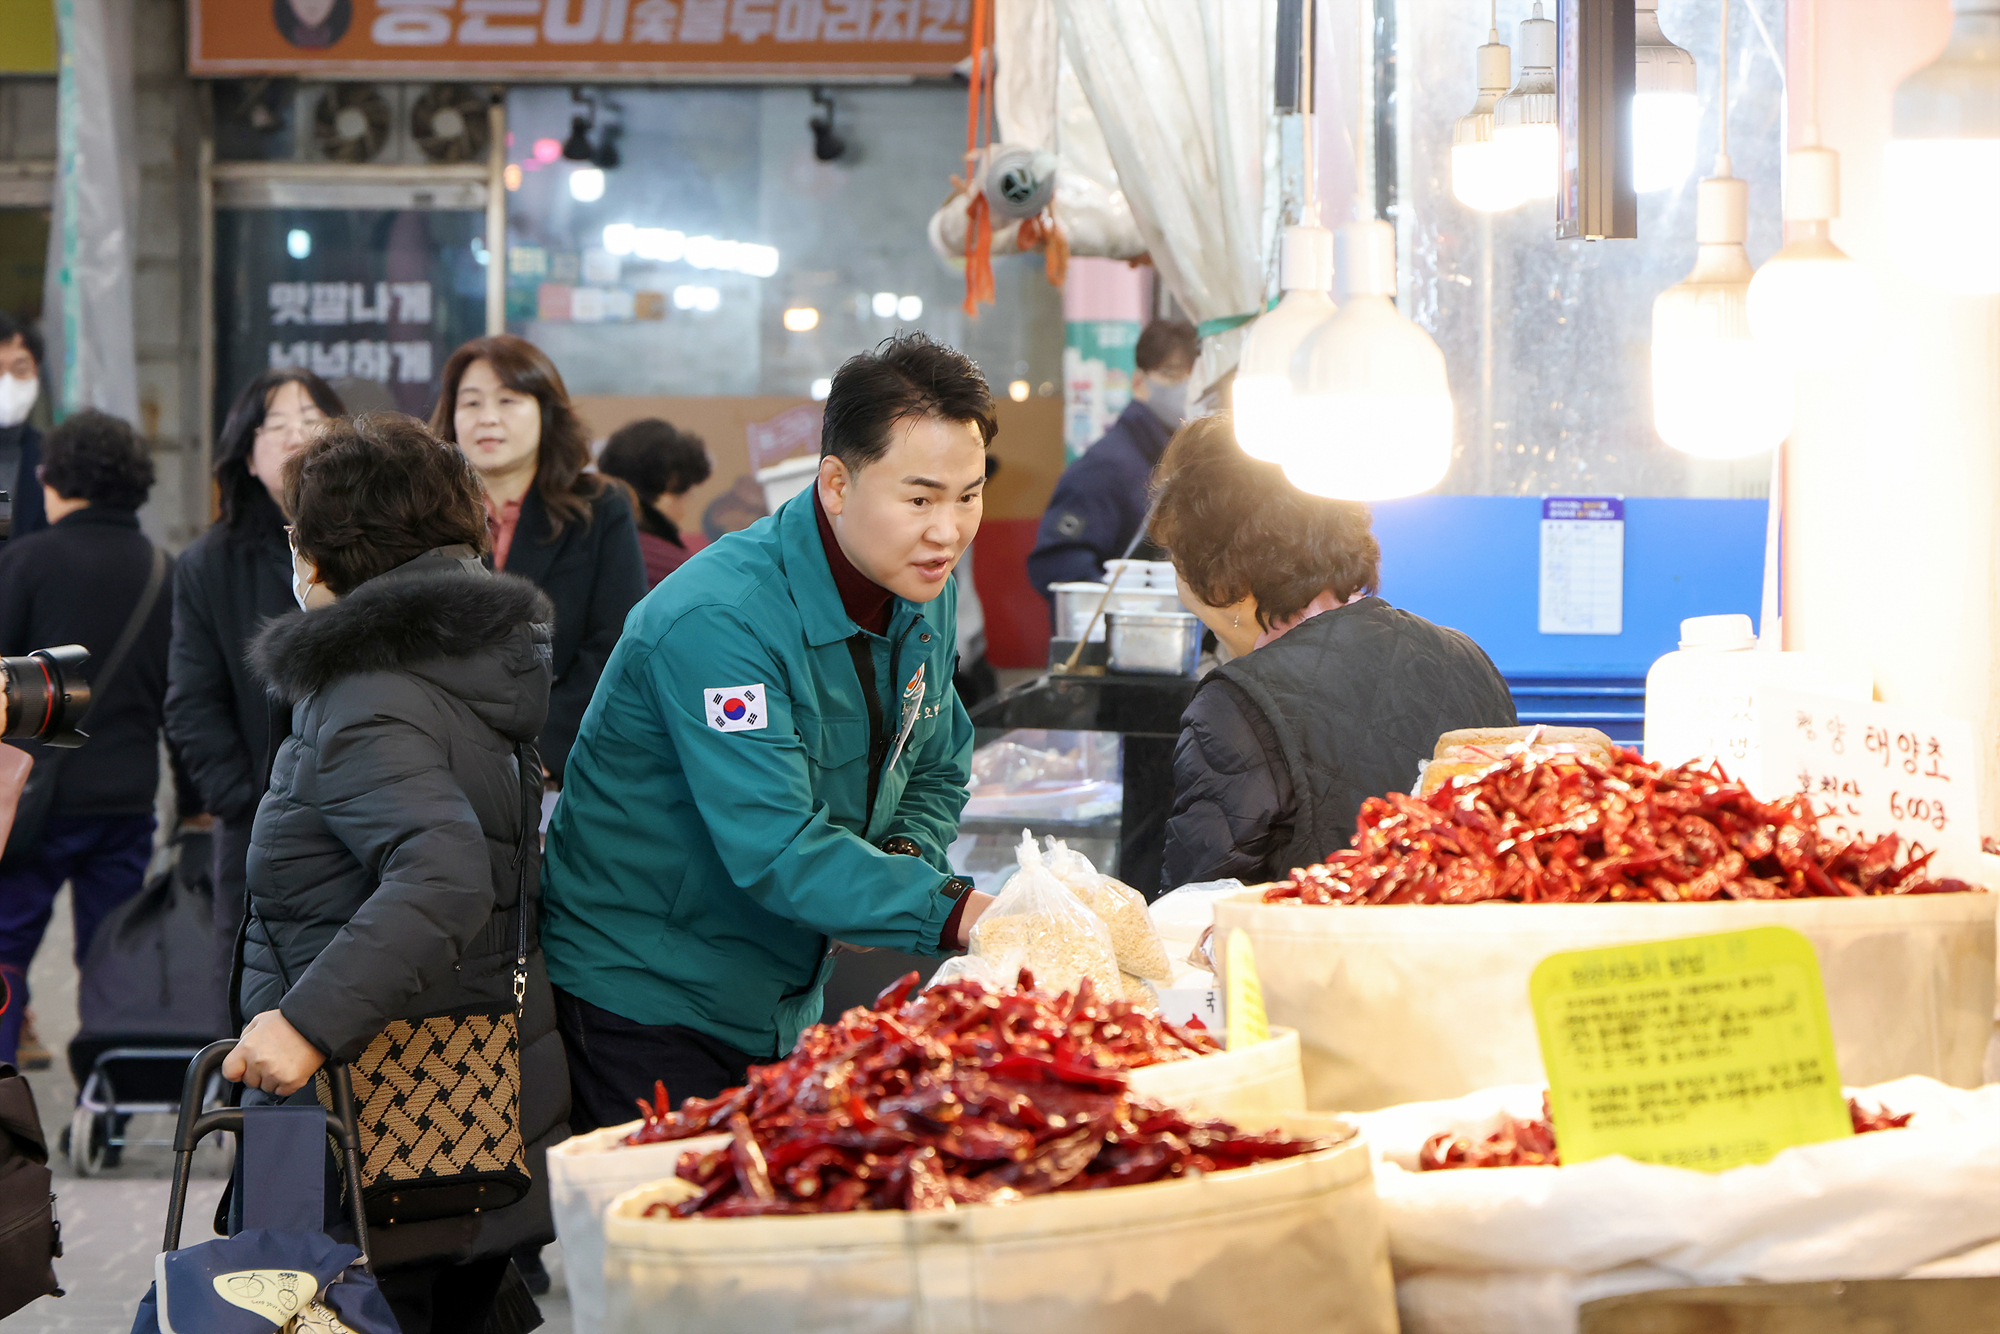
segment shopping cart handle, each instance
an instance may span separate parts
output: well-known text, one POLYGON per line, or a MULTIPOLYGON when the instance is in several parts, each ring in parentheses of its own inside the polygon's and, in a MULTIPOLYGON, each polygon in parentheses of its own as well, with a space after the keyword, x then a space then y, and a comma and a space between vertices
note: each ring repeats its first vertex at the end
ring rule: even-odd
MULTIPOLYGON (((176 1158, 163 1251, 177 1250, 194 1150, 203 1138, 218 1131, 242 1133, 245 1112, 238 1106, 201 1111, 208 1084, 236 1043, 235 1039, 221 1039, 203 1048, 188 1065, 173 1145, 176 1158)), ((343 1153, 356 1243, 366 1257, 368 1246, 367 1228, 361 1192, 359 1140, 354 1114, 351 1073, 346 1065, 330 1063, 325 1068, 333 1087, 335 1110, 325 1111, 327 1130, 343 1153)))

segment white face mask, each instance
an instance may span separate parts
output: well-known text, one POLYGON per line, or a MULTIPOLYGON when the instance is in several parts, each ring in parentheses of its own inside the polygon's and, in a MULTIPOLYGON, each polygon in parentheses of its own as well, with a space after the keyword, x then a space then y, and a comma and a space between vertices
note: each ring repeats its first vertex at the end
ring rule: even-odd
POLYGON ((11 428, 25 421, 37 400, 39 392, 39 378, 22 379, 11 375, 0 376, 0 428, 11 428))
POLYGON ((315 582, 316 568, 299 553, 288 526, 286 535, 292 546, 292 559, 293 577, 291 585, 295 600, 303 612, 329 605, 336 600, 334 595, 323 583, 315 582))
POLYGON ((1176 430, 1185 422, 1188 394, 1188 380, 1184 378, 1177 381, 1149 381, 1146 404, 1170 430, 1176 430))

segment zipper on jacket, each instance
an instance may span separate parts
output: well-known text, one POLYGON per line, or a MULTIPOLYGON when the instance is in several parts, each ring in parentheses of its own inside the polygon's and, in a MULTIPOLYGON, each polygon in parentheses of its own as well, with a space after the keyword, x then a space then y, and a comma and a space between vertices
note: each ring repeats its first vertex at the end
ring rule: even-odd
MULTIPOLYGON (((866 702, 870 731, 868 785, 862 837, 867 839, 891 742, 885 727, 885 717, 874 668, 868 633, 862 632, 850 637, 847 644, 866 702)), ((919 619, 913 620, 893 645, 891 655, 892 681, 900 679, 900 655, 919 619)))

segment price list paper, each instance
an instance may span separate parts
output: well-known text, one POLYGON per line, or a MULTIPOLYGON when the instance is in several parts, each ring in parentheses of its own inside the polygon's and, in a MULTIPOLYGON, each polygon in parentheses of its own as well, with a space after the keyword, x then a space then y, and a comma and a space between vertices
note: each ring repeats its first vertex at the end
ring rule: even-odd
POLYGON ((1539 631, 1544 634, 1621 635, 1622 631, 1624 556, 1624 509, 1622 497, 1549 497, 1543 497, 1540 543, 1539 631))
POLYGON ((1818 963, 1808 940, 1788 927, 1764 928, 1557 954, 1542 961, 1530 977, 1530 996, 1550 1085, 1551 1108, 1564 1164, 1607 1156, 1712 1171, 1765 1161, 1787 1147, 1845 1137, 1853 1132, 1843 1096, 1818 963))
POLYGON ((1809 798, 1824 834, 1839 838, 1878 837, 1894 832, 1921 851, 1933 852, 1932 873, 1970 878, 1979 875, 1978 782, 1980 756, 1967 721, 1869 701, 1858 701, 1781 688, 1766 688, 1757 701, 1762 744, 1760 796, 1768 800, 1795 793, 1809 798))

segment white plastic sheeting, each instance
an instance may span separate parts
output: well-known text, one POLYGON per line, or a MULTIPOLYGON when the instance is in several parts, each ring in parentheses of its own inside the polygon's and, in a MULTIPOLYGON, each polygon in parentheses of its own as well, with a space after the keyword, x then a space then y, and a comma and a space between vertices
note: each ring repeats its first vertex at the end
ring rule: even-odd
POLYGON ((134 259, 138 185, 131 41, 135 21, 132 0, 57 0, 61 60, 58 88, 58 157, 45 303, 50 369, 59 387, 58 405, 62 414, 94 407, 137 423, 138 407, 134 337, 134 259))
POLYGON ((1853 1091, 1864 1106, 1915 1114, 1910 1127, 1788 1149, 1765 1163, 1712 1174, 1609 1157, 1570 1166, 1424 1172, 1413 1170, 1421 1143, 1434 1133, 1484 1134, 1499 1114, 1539 1115, 1540 1085, 1500 1087, 1448 1102, 1410 1104, 1355 1117, 1377 1159, 1376 1181, 1388 1225, 1404 1334, 1557 1334, 1575 1330, 1578 1304, 1601 1297, 1676 1286, 2000 1274, 2000 1231, 2000 1084, 1964 1091, 1914 1076, 1853 1091))
MULTIPOLYGON (((999 0, 995 8, 994 59, 996 134, 1004 144, 1054 151, 1059 161, 1053 211, 1074 255, 1133 260, 1147 253, 1099 126, 1058 38, 1055 0, 999 0)), ((966 193, 956 192, 934 216, 928 229, 933 248, 949 262, 962 260, 967 230, 966 193)), ((1018 224, 995 217, 992 254, 1018 253, 1018 224)))
MULTIPOLYGON (((1145 246, 1169 291, 1197 324, 1260 312, 1264 306, 1267 250, 1278 224, 1278 151, 1272 111, 1277 0, 1055 0, 1063 47, 1097 121, 1145 246)), ((1238 326, 1204 339, 1192 386, 1196 395, 1234 366, 1243 334, 1238 326)))

